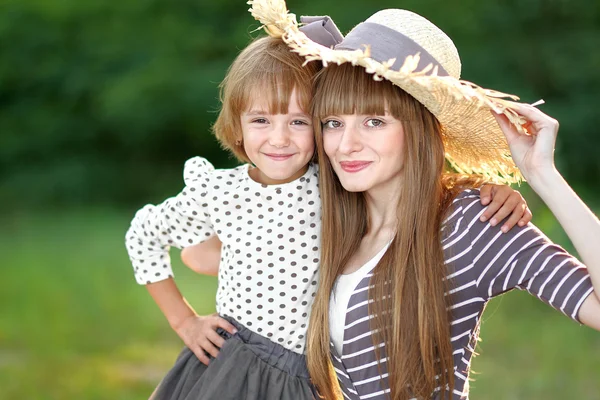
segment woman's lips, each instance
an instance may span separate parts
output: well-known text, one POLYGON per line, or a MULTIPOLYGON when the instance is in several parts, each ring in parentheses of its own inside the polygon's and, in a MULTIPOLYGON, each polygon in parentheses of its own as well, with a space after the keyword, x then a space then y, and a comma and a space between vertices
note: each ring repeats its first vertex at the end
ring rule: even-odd
POLYGON ((275 161, 283 161, 287 160, 293 156, 295 154, 278 154, 262 153, 266 156, 270 158, 275 161))
POLYGON ((368 161, 343 161, 339 163, 342 169, 346 172, 348 172, 353 173, 358 172, 368 167, 372 162, 368 161))

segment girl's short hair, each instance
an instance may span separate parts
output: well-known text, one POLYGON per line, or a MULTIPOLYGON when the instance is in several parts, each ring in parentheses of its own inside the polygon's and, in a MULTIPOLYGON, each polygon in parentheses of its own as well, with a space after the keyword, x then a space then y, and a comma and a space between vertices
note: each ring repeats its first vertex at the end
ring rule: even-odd
POLYGON ((242 135, 241 124, 241 116, 243 112, 248 110, 252 103, 259 98, 269 104, 269 112, 273 114, 283 114, 287 113, 292 92, 295 88, 299 104, 304 112, 309 113, 312 94, 312 80, 320 68, 314 61, 303 66, 305 60, 297 54, 292 52, 286 44, 279 38, 263 37, 254 41, 243 50, 233 62, 220 86, 220 98, 222 105, 217 119, 212 128, 213 132, 223 147, 233 153, 237 159, 243 162, 251 162, 241 144, 242 135))

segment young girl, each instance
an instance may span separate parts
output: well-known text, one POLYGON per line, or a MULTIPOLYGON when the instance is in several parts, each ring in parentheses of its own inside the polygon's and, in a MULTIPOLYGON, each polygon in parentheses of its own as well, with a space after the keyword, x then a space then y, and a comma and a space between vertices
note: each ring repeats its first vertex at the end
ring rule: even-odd
POLYGON ((553 152, 558 123, 532 106, 498 100, 498 94, 460 81, 460 60, 451 39, 425 18, 404 10, 383 10, 356 27, 333 49, 318 47, 298 33, 281 2, 256 0, 253 8, 263 23, 276 25, 293 50, 328 65, 317 78, 312 111, 322 125, 315 127, 320 165, 320 182, 323 210, 321 283, 312 309, 308 339, 309 372, 319 391, 329 400, 336 394, 328 373, 334 371, 345 399, 467 398, 470 362, 478 336, 482 312, 489 299, 514 288, 526 290, 574 320, 600 330, 600 257, 597 250, 600 236, 600 223, 569 187, 554 167, 553 152), (506 234, 479 220, 483 211, 476 185, 480 178, 474 175, 450 183, 443 175, 445 155, 462 171, 494 174, 521 173, 559 219, 587 267, 552 243, 532 225, 519 227, 506 234), (507 140, 514 161, 501 151, 507 140))
POLYGON ((316 166, 310 163, 315 151, 311 117, 307 112, 311 94, 311 82, 316 70, 314 64, 302 68, 303 59, 290 52, 281 40, 267 37, 252 42, 234 61, 222 85, 222 109, 214 127, 216 138, 240 160, 250 163, 230 170, 215 170, 206 160, 197 157, 187 161, 184 170, 185 187, 181 193, 157 206, 147 205, 137 213, 126 236, 126 243, 138 283, 144 284, 186 345, 176 364, 160 385, 154 397, 158 399, 239 399, 308 399, 313 397, 303 354, 310 306, 316 289, 316 277, 319 258, 320 213, 316 166), (216 305, 219 316, 198 317, 178 291, 173 281, 168 252, 170 246, 187 247, 204 241, 217 235, 223 243, 223 264, 220 270, 216 305), (221 347, 220 357, 210 361, 204 352, 215 356, 221 347), (216 327, 224 330, 217 334, 216 327))
MULTIPOLYGON (((312 80, 317 70, 315 63, 302 67, 303 59, 290 51, 280 39, 262 38, 249 45, 233 63, 222 85, 222 109, 214 127, 216 138, 239 159, 250 164, 227 170, 216 170, 204 159, 198 157, 187 161, 184 170, 185 187, 182 192, 157 206, 147 205, 137 213, 126 236, 127 247, 138 283, 145 285, 175 330, 187 346, 153 396, 157 399, 306 399, 314 397, 304 359, 306 334, 310 309, 317 285, 317 270, 320 260, 320 204, 316 165, 311 163, 314 151, 312 117, 308 114, 312 80), (202 317, 196 314, 179 292, 173 280, 168 251, 170 246, 183 247, 195 245, 216 236, 223 242, 216 303, 218 315, 202 317)), ((508 198, 508 205, 516 207, 517 221, 523 214, 523 204, 518 194, 508 198)))

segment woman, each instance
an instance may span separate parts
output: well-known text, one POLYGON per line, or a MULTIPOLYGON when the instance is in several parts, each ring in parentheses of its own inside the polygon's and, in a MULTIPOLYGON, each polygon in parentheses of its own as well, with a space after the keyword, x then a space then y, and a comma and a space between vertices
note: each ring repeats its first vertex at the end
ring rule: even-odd
POLYGON ((292 49, 310 60, 321 60, 328 65, 318 77, 313 107, 320 161, 320 185, 323 207, 322 258, 320 281, 309 324, 308 361, 312 380, 326 399, 336 397, 330 379, 335 373, 345 399, 467 398, 468 394, 468 373, 483 310, 489 299, 514 288, 525 289, 573 319, 600 331, 600 257, 597 253, 600 224, 554 168, 553 153, 558 123, 533 107, 498 99, 501 95, 458 80, 461 62, 451 40, 433 24, 416 14, 400 10, 383 10, 352 30, 335 49, 326 49, 297 34, 297 28, 280 3, 253 1, 253 14, 265 25, 276 25, 292 49), (580 254, 585 266, 554 244, 532 225, 516 228, 507 234, 478 220, 483 211, 476 188, 481 175, 518 180, 520 173, 553 211, 580 254), (460 172, 469 173, 453 179, 443 179, 444 155, 460 172), (506 142, 513 157, 507 155, 506 142))

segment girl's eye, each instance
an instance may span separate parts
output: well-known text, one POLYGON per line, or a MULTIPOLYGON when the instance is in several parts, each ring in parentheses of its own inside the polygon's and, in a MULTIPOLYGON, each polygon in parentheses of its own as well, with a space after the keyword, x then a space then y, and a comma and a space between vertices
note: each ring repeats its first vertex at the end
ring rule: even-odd
POLYGON ((339 121, 333 120, 328 120, 323 123, 323 128, 326 129, 333 129, 341 127, 341 123, 339 121))
POLYGON ((252 123, 257 123, 262 124, 267 123, 267 120, 264 118, 257 118, 252 120, 252 123))
POLYGON ((309 125, 309 123, 303 120, 294 120, 293 122, 292 120, 292 125, 309 125))
POLYGON ((366 125, 369 127, 380 127, 384 125, 384 122, 378 119, 370 119, 366 121, 366 125))

